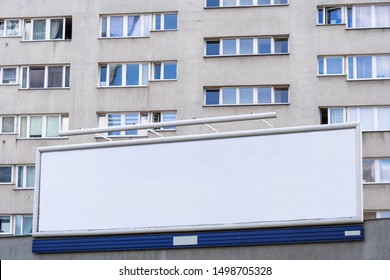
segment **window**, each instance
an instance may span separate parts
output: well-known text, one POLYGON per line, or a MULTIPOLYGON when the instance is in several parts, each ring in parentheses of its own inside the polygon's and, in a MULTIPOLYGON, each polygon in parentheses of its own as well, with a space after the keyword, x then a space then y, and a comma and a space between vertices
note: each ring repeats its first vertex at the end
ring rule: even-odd
POLYGON ((70 65, 59 65, 57 66, 22 66, 22 83, 21 88, 26 89, 32 89, 55 88, 70 88, 70 65))
POLYGON ((50 18, 46 19, 24 19, 24 29, 23 40, 28 41, 54 40, 70 40, 72 37, 72 18, 50 18))
POLYGON ((390 218, 390 211, 379 211, 375 212, 364 212, 364 219, 381 219, 386 218, 386 219, 390 218))
POLYGON ((155 31, 172 30, 176 30, 178 29, 177 25, 178 27, 177 13, 167 13, 165 14, 155 14, 154 17, 154 29, 155 31))
POLYGON ((15 215, 15 235, 18 236, 30 235, 32 234, 32 230, 33 218, 31 215, 15 215))
POLYGON ((319 7, 318 10, 318 19, 317 23, 321 25, 329 25, 340 24, 344 23, 343 16, 344 7, 319 7))
POLYGON ((12 166, 5 166, 1 165, 0 168, 0 184, 11 184, 12 182, 13 170, 12 166))
POLYGON ((347 28, 373 28, 390 27, 390 5, 358 5, 354 6, 347 6, 347 18, 348 16, 347 24, 347 28))
POLYGON ((19 138, 58 138, 60 130, 68 130, 68 117, 61 115, 33 115, 29 116, 20 116, 20 125, 19 138))
POLYGON ((151 16, 146 14, 144 15, 123 15, 101 16, 101 38, 110 38, 133 37, 145 37, 150 35, 150 24, 151 16))
POLYGON ((17 72, 17 67, 0 67, 0 86, 1 84, 5 85, 12 84, 16 84, 17 82, 17 76, 18 70, 17 72))
MULTIPOLYGON (((167 122, 176 120, 176 112, 166 111, 168 112, 137 112, 115 113, 106 113, 98 115, 98 123, 99 127, 108 127, 129 125, 150 123, 157 122, 167 122)), ((144 136, 148 135, 148 130, 127 130, 129 131, 108 132, 106 136, 113 137, 121 137, 144 136)), ((167 126, 169 127, 157 128, 159 130, 176 130, 176 127, 172 126, 167 126)))
POLYGON ((2 215, 1 217, 0 215, 0 235, 3 234, 10 234, 12 233, 11 220, 11 216, 6 216, 2 215))
POLYGON ((153 80, 176 80, 177 78, 177 63, 175 62, 156 62, 154 63, 153 64, 153 80))
POLYGON ((0 37, 9 37, 20 36, 20 20, 18 19, 0 19, 0 37))
POLYGON ((205 7, 209 8, 222 7, 231 7, 250 6, 260 6, 281 5, 286 5, 288 4, 288 0, 205 0, 205 7))
POLYGON ((361 129, 364 131, 373 131, 390 130, 390 107, 338 107, 334 108, 321 108, 321 124, 331 124, 351 122, 361 122, 361 129))
POLYGON ((263 86, 261 87, 224 87, 217 89, 206 89, 205 92, 205 98, 204 98, 206 106, 218 106, 241 105, 284 104, 289 104, 289 92, 288 87, 277 87, 263 86))
POLYGON ((319 57, 318 60, 318 75, 343 75, 344 73, 344 58, 342 57, 319 57))
POLYGON ((375 56, 357 56, 351 57, 353 56, 347 58, 348 64, 348 80, 375 79, 390 79, 390 55, 377 55, 375 56))
POLYGON ((289 52, 288 42, 288 38, 281 38, 267 37, 265 38, 237 38, 215 39, 206 40, 205 47, 205 52, 206 56, 225 56, 248 55, 276 54, 283 54, 289 52))
POLYGON ((127 87, 136 86, 147 86, 149 79, 149 63, 143 63, 121 64, 116 64, 104 64, 100 65, 100 79, 99 86, 104 87, 120 87, 129 86, 127 87))
POLYGON ((17 183, 16 187, 19 189, 32 188, 34 188, 35 180, 35 166, 17 166, 17 183))
POLYGON ((13 116, 0 116, 0 134, 10 134, 15 133, 15 117, 13 116))
POLYGON ((390 159, 363 159, 363 182, 368 183, 390 183, 390 159))

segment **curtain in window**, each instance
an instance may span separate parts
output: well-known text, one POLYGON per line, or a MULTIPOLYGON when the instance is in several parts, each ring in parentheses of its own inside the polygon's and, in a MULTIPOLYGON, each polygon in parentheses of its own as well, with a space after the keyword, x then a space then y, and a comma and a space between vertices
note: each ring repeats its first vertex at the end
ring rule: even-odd
POLYGON ((360 57, 356 57, 357 73, 357 78, 372 78, 372 58, 373 57, 369 56, 362 57, 364 56, 360 57))
MULTIPOLYGON (((139 120, 139 114, 126 114, 125 117, 125 125, 131 125, 138 124, 139 120)), ((124 134, 129 135, 137 135, 138 133, 138 131, 136 130, 129 130, 124 132, 126 133, 124 134)))
POLYGON ((122 84, 122 65, 120 64, 110 64, 109 67, 109 85, 112 86, 121 86, 122 84))
POLYGON ((143 20, 144 18, 144 34, 142 35, 147 36, 151 35, 150 34, 151 27, 150 26, 150 16, 148 15, 144 15, 143 20))
POLYGON ((329 110, 330 118, 330 124, 344 123, 344 109, 342 108, 333 108, 329 110))
POLYGON ((142 64, 142 85, 148 85, 149 77, 149 64, 142 64))
POLYGON ((377 71, 377 78, 390 78, 390 56, 378 56, 376 57, 377 71))
POLYGON ((3 117, 2 120, 2 133, 10 133, 14 132, 14 126, 15 120, 14 122, 14 117, 3 117))
POLYGON ((15 36, 19 35, 19 20, 8 20, 7 22, 7 26, 6 35, 9 36, 15 36))
POLYGON ((59 116, 48 116, 47 119, 47 129, 46 136, 49 137, 58 137, 59 131, 59 116))
POLYGON ((357 115, 357 108, 349 108, 348 111, 348 122, 358 122, 357 115))
POLYGON ((52 67, 48 67, 48 87, 62 87, 63 75, 63 66, 54 66, 52 67))
POLYGON ((140 16, 129 16, 128 19, 128 36, 141 36, 141 23, 140 16))
POLYGON ((386 159, 388 160, 380 160, 380 182, 390 182, 390 159, 386 159))
POLYGON ((18 169, 18 177, 17 188, 22 188, 23 186, 24 171, 24 167, 23 166, 19 166, 18 169))
POLYGON ((373 130, 374 128, 374 115, 373 108, 361 108, 360 111, 360 122, 362 126, 362 130, 373 130))
POLYGON ((43 88, 44 86, 45 68, 46 67, 31 67, 30 70, 30 88, 43 88))
POLYGON ((107 17, 102 17, 102 24, 101 37, 107 37, 107 17))
POLYGON ((272 93, 272 89, 269 87, 261 87, 259 88, 258 89, 258 103, 261 104, 270 104, 272 101, 272 96, 271 98, 272 93))
POLYGON ((34 20, 33 23, 33 40, 44 40, 46 36, 46 20, 34 20))
POLYGON ((366 182, 375 182, 375 165, 374 160, 363 160, 363 180, 366 182))
POLYGON ((30 235, 32 232, 32 228, 33 218, 30 216, 24 216, 23 219, 23 228, 22 235, 30 235))
POLYGON ((50 39, 63 39, 63 19, 53 19, 51 20, 50 33, 50 39))
MULTIPOLYGON (((171 113, 165 112, 167 113, 162 113, 162 122, 165 122, 176 121, 176 113, 171 113)), ((169 130, 169 129, 173 130, 171 129, 176 129, 176 126, 171 126, 162 128, 163 129, 169 130)))
POLYGON ((3 83, 6 84, 12 83, 16 83, 16 69, 14 68, 4 68, 3 71, 3 83))
POLYGON ((355 7, 356 21, 356 27, 371 27, 371 7, 369 6, 357 6, 355 7))
POLYGON ((42 117, 30 117, 30 137, 42 137, 42 117))
POLYGON ((23 117, 21 118, 20 129, 20 137, 22 138, 26 138, 27 136, 27 117, 23 117))
POLYGON ((22 235, 22 216, 17 215, 16 217, 15 215, 15 235, 19 236, 22 235))
POLYGON ((121 16, 112 16, 110 19, 110 37, 122 37, 123 35, 123 17, 121 16))
POLYGON ((379 108, 378 111, 378 128, 381 129, 390 129, 390 108, 379 108))
POLYGON ((376 19, 376 26, 379 27, 389 27, 390 25, 390 5, 379 5, 375 7, 376 19))

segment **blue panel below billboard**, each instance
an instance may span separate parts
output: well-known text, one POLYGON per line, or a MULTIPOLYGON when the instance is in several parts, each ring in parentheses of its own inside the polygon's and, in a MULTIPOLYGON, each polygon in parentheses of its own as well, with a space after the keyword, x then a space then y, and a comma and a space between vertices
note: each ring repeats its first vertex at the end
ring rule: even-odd
POLYGON ((85 252, 112 251, 166 249, 189 248, 241 246, 262 245, 293 244, 306 243, 331 242, 362 241, 364 237, 363 225, 339 225, 331 226, 263 229, 240 230, 202 232, 156 234, 126 235, 87 237, 47 238, 33 240, 32 249, 32 253, 52 253, 85 252))

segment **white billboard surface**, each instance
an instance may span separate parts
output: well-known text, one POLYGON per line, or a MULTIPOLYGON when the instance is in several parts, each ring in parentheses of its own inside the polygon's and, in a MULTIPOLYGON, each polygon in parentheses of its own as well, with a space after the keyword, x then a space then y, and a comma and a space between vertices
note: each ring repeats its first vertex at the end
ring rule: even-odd
POLYGON ((278 226, 296 226, 362 222, 361 152, 360 131, 357 125, 319 126, 216 134, 196 136, 138 140, 69 146, 39 148, 37 154, 37 188, 34 213, 34 236, 56 236, 159 232, 271 227, 278 226))

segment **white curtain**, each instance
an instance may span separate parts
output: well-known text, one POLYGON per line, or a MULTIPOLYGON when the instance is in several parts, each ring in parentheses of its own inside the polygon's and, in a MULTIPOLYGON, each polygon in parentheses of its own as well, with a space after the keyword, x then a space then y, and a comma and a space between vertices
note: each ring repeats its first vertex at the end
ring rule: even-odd
POLYGON ((342 108, 332 108, 329 110, 330 118, 330 124, 344 123, 344 109, 342 108))
POLYGON ((376 26, 379 27, 390 27, 390 5, 379 5, 375 7, 376 19, 376 26))
POLYGON ((380 160, 380 182, 390 182, 390 159, 385 159, 387 160, 380 160))
POLYGON ((59 117, 57 116, 48 116, 47 119, 47 129, 46 136, 49 137, 58 137, 59 131, 59 117))
POLYGON ((52 21, 51 19, 51 24, 50 29, 51 27, 50 34, 50 39, 62 39, 63 37, 63 19, 53 19, 52 21))
POLYGON ((356 8, 355 6, 356 22, 356 27, 371 27, 371 7, 369 6, 357 6, 356 8))
POLYGON ((374 128, 374 119, 373 108, 361 108, 360 111, 360 122, 362 126, 362 130, 373 130, 374 128))
POLYGON ((34 20, 33 25, 33 40, 44 40, 46 36, 46 20, 34 20))
POLYGON ((128 19, 128 36, 141 36, 141 23, 140 16, 129 16, 128 19))
POLYGON ((390 128, 390 107, 386 107, 388 108, 379 108, 378 111, 378 128, 381 129, 385 129, 389 130, 390 128))
POLYGON ((42 117, 31 117, 30 120, 30 137, 42 137, 42 117))
POLYGON ((377 78, 390 78, 390 56, 378 56, 376 57, 377 71, 377 78))

